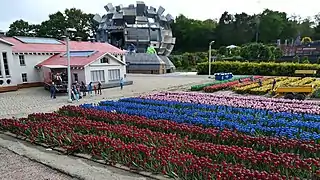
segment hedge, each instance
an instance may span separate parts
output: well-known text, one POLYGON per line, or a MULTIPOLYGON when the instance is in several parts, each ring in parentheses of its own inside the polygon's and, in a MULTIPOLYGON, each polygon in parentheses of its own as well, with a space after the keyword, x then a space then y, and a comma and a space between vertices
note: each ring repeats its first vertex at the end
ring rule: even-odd
MULTIPOLYGON (((233 74, 240 75, 253 75, 276 76, 294 76, 295 69, 296 70, 316 70, 320 73, 320 65, 316 64, 308 64, 286 63, 276 63, 272 62, 266 63, 268 62, 255 63, 251 62, 225 61, 220 61, 216 62, 214 62, 211 66, 212 74, 220 72, 232 72, 233 74)), ((208 62, 204 63, 199 63, 197 66, 197 71, 199 75, 204 75, 208 74, 208 62)), ((316 75, 319 76, 319 74, 316 75)))
POLYGON ((214 85, 219 84, 225 83, 238 80, 244 78, 249 77, 247 76, 243 77, 233 77, 232 79, 220 81, 214 81, 210 83, 200 84, 191 86, 191 91, 200 91, 204 89, 206 87, 214 85))

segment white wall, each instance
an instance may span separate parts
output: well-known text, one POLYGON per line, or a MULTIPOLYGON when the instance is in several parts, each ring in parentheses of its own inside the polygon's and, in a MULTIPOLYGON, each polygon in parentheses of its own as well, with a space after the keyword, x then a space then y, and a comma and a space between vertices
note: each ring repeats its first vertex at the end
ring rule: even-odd
POLYGON ((16 72, 14 69, 14 65, 15 66, 13 62, 12 50, 12 46, 0 42, 0 69, 2 72, 2 77, 1 75, 0 80, 3 80, 4 82, 1 86, 13 86, 17 85, 18 82, 16 80, 17 73, 16 72), (4 52, 8 53, 7 54, 8 63, 10 76, 6 76, 5 74, 4 65, 2 57, 2 53, 4 52), (9 84, 6 83, 7 79, 10 79, 11 81, 11 83, 9 84))
POLYGON ((14 78, 18 85, 19 84, 23 84, 21 74, 23 73, 27 73, 27 82, 25 83, 30 83, 43 82, 43 78, 41 75, 41 71, 35 68, 36 65, 52 56, 53 55, 39 55, 23 54, 24 56, 25 62, 25 66, 20 65, 19 55, 18 54, 14 54, 13 57, 13 66, 12 70, 17 73, 14 74, 16 74, 14 78))
MULTIPOLYGON (((104 70, 105 82, 106 83, 108 83, 108 78, 109 80, 108 73, 109 75, 108 70, 113 69, 120 69, 120 77, 124 77, 124 74, 126 74, 126 66, 121 63, 115 59, 116 58, 109 55, 104 56, 108 58, 109 58, 109 63, 101 63, 99 58, 97 61, 96 61, 85 67, 85 83, 88 84, 92 81, 91 78, 91 71, 100 70, 104 70)), ((124 63, 125 62, 125 58, 123 58, 124 63)))
POLYGON ((81 81, 86 82, 85 74, 85 70, 83 69, 72 69, 71 72, 72 75, 71 76, 72 82, 75 82, 74 74, 78 74, 78 81, 79 83, 83 82, 81 81))

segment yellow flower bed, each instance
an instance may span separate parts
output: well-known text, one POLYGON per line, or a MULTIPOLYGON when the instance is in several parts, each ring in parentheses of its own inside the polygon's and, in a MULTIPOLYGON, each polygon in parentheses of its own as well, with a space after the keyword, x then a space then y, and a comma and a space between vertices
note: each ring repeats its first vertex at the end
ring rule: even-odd
MULTIPOLYGON (((248 93, 249 90, 254 88, 259 87, 259 83, 258 82, 254 82, 248 85, 238 87, 234 87, 233 89, 236 93, 240 93, 240 94, 244 93, 248 93)), ((262 83, 263 85, 265 84, 269 84, 273 82, 273 79, 262 79, 262 83)))
POLYGON ((308 85, 309 84, 316 80, 315 78, 305 77, 307 78, 303 78, 295 82, 289 84, 288 86, 293 87, 308 85))
MULTIPOLYGON (((259 88, 260 86, 258 82, 254 83, 253 83, 249 85, 241 87, 238 87, 234 88, 234 91, 237 93, 244 94, 242 93, 247 93, 251 94, 251 89, 259 88)), ((273 80, 273 78, 269 78, 267 79, 262 81, 262 87, 267 85, 272 84, 273 80)), ((289 78, 287 77, 279 77, 275 78, 278 83, 278 81, 282 81, 289 78)))
POLYGON ((315 89, 316 89, 320 88, 320 80, 316 80, 308 84, 305 85, 313 85, 315 89))
MULTIPOLYGON (((259 95, 263 95, 267 93, 271 90, 272 90, 272 88, 273 84, 271 83, 269 84, 261 86, 263 87, 258 87, 250 90, 249 93, 252 94, 259 95)), ((300 79, 296 77, 291 77, 287 78, 281 77, 283 78, 276 78, 277 84, 276 82, 275 89, 278 87, 283 86, 284 86, 288 84, 296 81, 300 79)), ((273 81, 274 80, 270 81, 273 82, 273 81)))

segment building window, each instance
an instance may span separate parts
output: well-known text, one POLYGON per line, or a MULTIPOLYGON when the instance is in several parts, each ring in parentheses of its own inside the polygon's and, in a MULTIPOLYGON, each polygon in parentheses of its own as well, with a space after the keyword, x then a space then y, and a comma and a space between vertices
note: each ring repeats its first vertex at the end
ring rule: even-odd
POLYGON ((100 59, 100 63, 109 63, 109 59, 106 57, 102 57, 104 58, 100 59))
POLYGON ((25 83, 28 81, 27 78, 27 73, 23 73, 21 74, 22 80, 22 82, 25 83))
POLYGON ((78 74, 76 73, 74 73, 74 81, 78 82, 78 74))
POLYGON ((10 76, 9 65, 8 64, 8 60, 7 53, 5 52, 3 52, 2 55, 4 66, 5 70, 5 74, 6 76, 10 76))
POLYGON ((108 80, 111 81, 119 81, 120 79, 120 69, 111 69, 113 70, 108 70, 108 80))
POLYGON ((20 66, 25 66, 25 56, 23 55, 19 55, 20 66))
POLYGON ((104 70, 98 70, 94 71, 91 71, 91 80, 92 82, 96 82, 100 81, 101 82, 105 82, 105 79, 104 70))

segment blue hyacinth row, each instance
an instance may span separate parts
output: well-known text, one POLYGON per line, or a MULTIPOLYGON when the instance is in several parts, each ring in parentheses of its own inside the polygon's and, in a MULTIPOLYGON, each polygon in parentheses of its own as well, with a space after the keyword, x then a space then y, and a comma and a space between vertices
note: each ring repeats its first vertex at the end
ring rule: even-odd
POLYGON ((302 114, 296 114, 285 112, 279 113, 263 110, 244 108, 240 108, 225 106, 219 106, 178 102, 174 101, 167 101, 153 100, 138 98, 127 98, 116 101, 103 101, 98 105, 87 104, 81 105, 84 108, 90 108, 112 112, 142 116, 155 120, 160 119, 164 119, 174 121, 180 123, 186 123, 194 125, 201 125, 207 127, 215 127, 222 128, 237 129, 238 131, 252 135, 262 135, 293 138, 308 140, 320 140, 320 115, 302 114))

